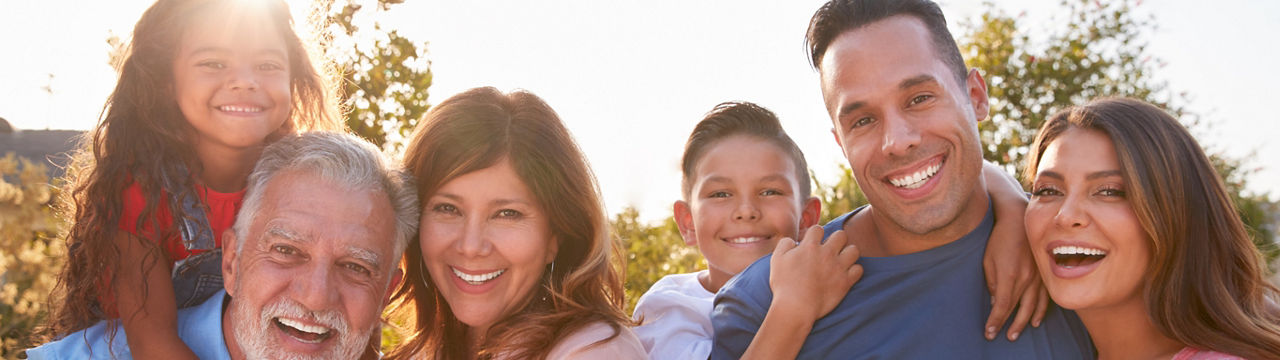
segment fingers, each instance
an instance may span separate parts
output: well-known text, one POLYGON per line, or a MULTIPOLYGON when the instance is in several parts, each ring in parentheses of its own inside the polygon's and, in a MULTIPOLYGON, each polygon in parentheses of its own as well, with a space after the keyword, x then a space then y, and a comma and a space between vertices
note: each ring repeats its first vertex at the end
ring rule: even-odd
POLYGON ((1032 326, 1036 327, 1040 326, 1046 314, 1050 298, 1046 290, 1040 281, 1036 281, 1032 287, 1035 288, 1035 292, 1039 294, 1035 313, 1032 322, 1032 326))
POLYGON ((848 273, 849 278, 850 282, 849 281, 850 286, 860 280, 864 272, 863 267, 859 264, 854 264, 849 268, 848 273))
POLYGON ((838 260, 842 263, 847 265, 851 265, 857 262, 860 257, 860 249, 855 245, 850 244, 843 247, 838 254, 838 260))
POLYGON ((818 226, 812 226, 806 230, 803 237, 805 242, 807 241, 826 246, 832 246, 838 249, 844 247, 847 243, 847 239, 843 230, 838 230, 826 238, 824 242, 823 238, 824 232, 822 228, 818 226))
POLYGON ((1008 279, 1011 281, 1005 281, 997 283, 993 306, 987 321, 984 334, 987 340, 993 340, 995 337, 1000 327, 1002 327, 1011 312, 1015 299, 1013 299, 1014 289, 1013 279, 1008 279))
POLYGON ((774 257, 776 258, 790 251, 799 245, 795 240, 788 238, 781 238, 775 246, 775 249, 773 253, 774 257))
POLYGON ((1018 309, 1013 321, 1007 333, 1007 337, 1009 341, 1015 341, 1031 319, 1033 314, 1037 309, 1037 302, 1039 302, 1040 294, 1039 290, 1029 286, 1022 294, 1021 298, 1018 302, 1018 309))

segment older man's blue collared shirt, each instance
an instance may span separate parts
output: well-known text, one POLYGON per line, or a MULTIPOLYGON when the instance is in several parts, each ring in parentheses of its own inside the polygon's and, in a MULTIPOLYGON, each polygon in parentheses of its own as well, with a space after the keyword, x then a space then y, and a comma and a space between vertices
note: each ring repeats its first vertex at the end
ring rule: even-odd
MULTIPOLYGON (((95 325, 52 342, 27 350, 28 359, 133 359, 128 345, 127 336, 121 323, 117 321, 115 337, 109 341, 107 321, 102 321, 95 325)), ((222 330, 222 319, 224 304, 229 298, 224 291, 220 291, 201 304, 196 306, 179 310, 177 315, 178 335, 199 358, 204 360, 217 359, 230 359, 222 330)))

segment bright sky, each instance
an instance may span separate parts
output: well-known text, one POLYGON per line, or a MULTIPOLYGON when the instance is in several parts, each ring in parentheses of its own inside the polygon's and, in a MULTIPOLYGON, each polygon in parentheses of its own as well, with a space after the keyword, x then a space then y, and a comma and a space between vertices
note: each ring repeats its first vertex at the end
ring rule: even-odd
MULTIPOLYGON (((704 111, 725 100, 751 100, 776 111, 820 178, 829 181, 844 160, 829 133, 830 123, 821 103, 816 75, 807 64, 801 40, 809 17, 822 1, 586 1, 540 2, 520 1, 412 1, 394 7, 382 24, 414 40, 427 41, 436 81, 430 88, 432 104, 471 87, 525 88, 542 97, 558 111, 592 162, 611 213, 627 205, 637 206, 646 220, 670 216, 670 203, 679 197, 679 158, 684 140, 704 111)), ((1139 8, 1154 14, 1159 27, 1150 37, 1149 53, 1168 62, 1156 75, 1169 81, 1174 89, 1192 94, 1191 107, 1218 124, 1201 142, 1241 157, 1256 149, 1253 165, 1265 168, 1249 181, 1252 189, 1280 196, 1280 143, 1271 138, 1280 131, 1280 115, 1270 108, 1269 86, 1280 83, 1280 44, 1265 37, 1280 31, 1280 2, 1166 0, 1149 2, 1139 8)), ((7 51, 0 59, 0 116, 22 129, 86 129, 92 127, 116 77, 106 61, 108 33, 125 37, 151 0, 92 1, 47 0, 41 1, 5 1, 0 16, 0 36, 7 51), (41 89, 52 84, 53 95, 41 89)), ((1039 30, 1065 20, 1055 1, 1044 0, 1032 5, 1005 0, 995 2, 1012 15, 1026 10, 1026 25, 1039 30)), ((961 36, 960 21, 982 14, 981 0, 946 0, 941 2, 955 35, 961 36)))

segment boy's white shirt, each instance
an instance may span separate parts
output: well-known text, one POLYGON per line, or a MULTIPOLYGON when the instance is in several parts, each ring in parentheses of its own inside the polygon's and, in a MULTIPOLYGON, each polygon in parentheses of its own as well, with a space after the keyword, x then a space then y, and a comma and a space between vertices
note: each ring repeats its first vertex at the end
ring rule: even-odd
POLYGON ((637 319, 643 318, 643 324, 633 329, 643 345, 650 359, 707 359, 710 355, 713 343, 713 330, 710 319, 715 294, 706 290, 698 280, 698 275, 708 270, 697 272, 665 276, 653 285, 638 301, 633 317, 637 319))

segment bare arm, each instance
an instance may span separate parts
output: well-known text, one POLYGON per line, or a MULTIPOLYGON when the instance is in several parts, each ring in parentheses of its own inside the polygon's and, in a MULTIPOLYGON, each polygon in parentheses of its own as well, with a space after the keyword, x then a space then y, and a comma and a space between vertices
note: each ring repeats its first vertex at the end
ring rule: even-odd
POLYGON ((126 232, 118 232, 113 240, 121 252, 112 285, 130 350, 136 359, 198 359, 195 355, 177 335, 177 313, 175 296, 173 292, 167 255, 153 253, 150 260, 145 258, 152 245, 126 232), (139 264, 148 264, 144 270, 139 264))
POLYGON ((770 283, 774 296, 760 329, 743 355, 742 359, 773 359, 796 358, 815 321, 828 314, 842 301, 849 290, 862 277, 863 269, 856 262, 860 255, 856 246, 848 243, 843 231, 834 232, 823 244, 823 228, 814 226, 807 230, 799 243, 786 239, 780 240, 771 259, 770 283))
POLYGON ((989 340, 993 340, 1016 306, 1018 311, 1006 334, 1009 341, 1016 340, 1029 321, 1038 327, 1047 308, 1048 297, 1037 271, 1026 236, 1023 219, 1027 201, 1024 190, 1016 180, 997 165, 984 163, 983 173, 989 194, 993 201, 996 221, 984 255, 984 271, 988 287, 993 296, 993 306, 984 329, 984 336, 989 340))

